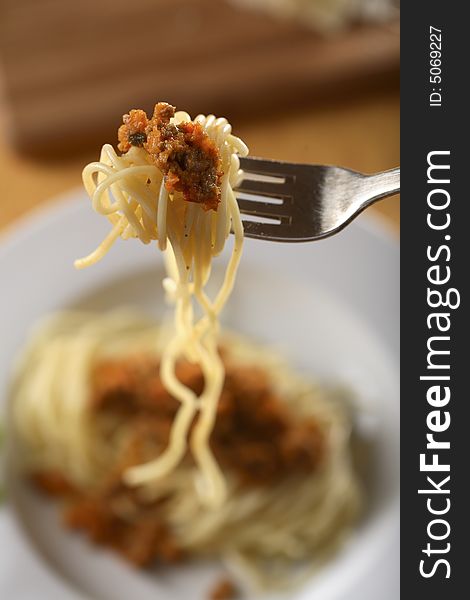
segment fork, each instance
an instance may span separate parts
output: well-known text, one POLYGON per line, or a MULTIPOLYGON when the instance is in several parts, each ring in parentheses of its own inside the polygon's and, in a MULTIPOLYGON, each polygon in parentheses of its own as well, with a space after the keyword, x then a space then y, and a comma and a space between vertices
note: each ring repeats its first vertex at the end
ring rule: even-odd
POLYGON ((298 242, 313 241, 330 236, 340 231, 368 206, 381 199, 398 193, 400 189, 400 169, 396 168, 383 172, 367 175, 347 169, 333 166, 299 164, 254 157, 240 158, 240 165, 243 171, 243 179, 235 190, 240 212, 249 218, 243 221, 245 237, 282 242, 298 242))

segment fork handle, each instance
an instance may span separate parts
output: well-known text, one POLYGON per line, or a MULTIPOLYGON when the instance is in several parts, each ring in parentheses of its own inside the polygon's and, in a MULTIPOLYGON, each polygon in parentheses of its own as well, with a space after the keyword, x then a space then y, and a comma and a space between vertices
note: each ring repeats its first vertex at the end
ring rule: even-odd
POLYGON ((367 206, 383 198, 396 194, 400 192, 400 167, 396 167, 396 168, 371 175, 366 176, 369 197, 365 204, 367 206))

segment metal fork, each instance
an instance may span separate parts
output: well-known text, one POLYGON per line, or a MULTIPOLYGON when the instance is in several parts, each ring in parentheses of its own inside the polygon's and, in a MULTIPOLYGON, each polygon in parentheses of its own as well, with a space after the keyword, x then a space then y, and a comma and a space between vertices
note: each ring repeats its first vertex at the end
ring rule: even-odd
POLYGON ((367 175, 347 169, 331 166, 300 164, 277 161, 253 157, 240 158, 241 167, 244 172, 244 178, 236 190, 236 194, 241 213, 245 216, 252 217, 243 221, 246 237, 283 242, 301 242, 318 240, 334 234, 341 230, 363 210, 378 200, 398 193, 400 189, 400 169, 396 168, 383 172, 367 175))

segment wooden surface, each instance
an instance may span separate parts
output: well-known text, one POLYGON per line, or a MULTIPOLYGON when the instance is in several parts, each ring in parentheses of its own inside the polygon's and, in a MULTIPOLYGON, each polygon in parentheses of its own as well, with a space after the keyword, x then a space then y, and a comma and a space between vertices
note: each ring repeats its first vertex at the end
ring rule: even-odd
MULTIPOLYGON (((246 141, 253 155, 287 160, 336 164, 367 172, 373 172, 393 167, 399 164, 399 90, 390 89, 362 94, 287 113, 271 113, 252 120, 242 119, 234 121, 234 131, 246 141)), ((19 155, 6 145, 0 123, 0 231, 32 209, 49 201, 56 195, 81 185, 81 170, 88 161, 98 159, 99 147, 80 156, 61 161, 38 161, 19 155)), ((399 202, 397 197, 382 201, 370 209, 383 215, 398 233, 399 215, 399 202)))
POLYGON ((257 110, 287 105, 303 96, 312 101, 334 90, 343 94, 353 87, 366 85, 397 72, 399 64, 399 36, 395 24, 354 26, 338 35, 323 37, 297 23, 275 19, 261 13, 238 9, 220 0, 92 0, 69 2, 62 0, 0 0, 0 64, 2 68, 8 135, 15 146, 31 153, 58 152, 89 143, 92 139, 97 143, 111 135, 115 126, 115 117, 136 106, 151 111, 156 98, 184 108, 190 112, 222 112, 232 119, 257 110))

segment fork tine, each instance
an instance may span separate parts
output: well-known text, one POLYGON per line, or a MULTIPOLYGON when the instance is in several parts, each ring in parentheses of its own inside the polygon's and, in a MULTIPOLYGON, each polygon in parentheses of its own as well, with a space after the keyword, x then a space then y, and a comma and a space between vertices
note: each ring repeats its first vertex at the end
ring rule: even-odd
POLYGON ((244 179, 237 188, 237 191, 255 194, 271 197, 276 197, 280 198, 284 196, 291 196, 292 194, 293 188, 289 181, 276 183, 274 182, 267 182, 256 180, 244 179))
POLYGON ((339 231, 367 206, 380 199, 399 192, 399 168, 371 175, 367 175, 348 169, 334 166, 299 164, 248 157, 240 159, 240 166, 246 174, 236 192, 238 204, 243 215, 248 215, 243 223, 247 237, 267 240, 291 242, 311 241, 325 238, 339 231))
POLYGON ((244 235, 249 238, 264 239, 269 239, 275 241, 281 241, 285 238, 285 234, 283 235, 284 228, 279 225, 281 224, 272 224, 249 221, 243 221, 244 235))
POLYGON ((249 156, 251 157, 239 157, 240 165, 243 170, 248 172, 281 177, 292 173, 295 166, 294 164, 273 160, 255 157, 249 156))
POLYGON ((285 217, 290 215, 291 209, 291 202, 283 202, 279 204, 254 200, 250 200, 243 198, 237 197, 237 202, 242 213, 250 215, 257 215, 271 217, 285 217))

